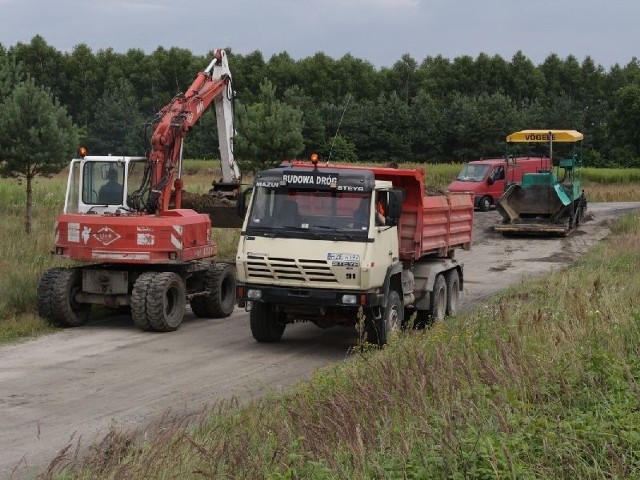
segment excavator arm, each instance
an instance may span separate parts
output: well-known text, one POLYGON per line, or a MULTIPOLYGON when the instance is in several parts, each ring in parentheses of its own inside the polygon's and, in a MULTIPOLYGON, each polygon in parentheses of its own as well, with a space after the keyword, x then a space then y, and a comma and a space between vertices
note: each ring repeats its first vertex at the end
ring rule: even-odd
POLYGON ((156 126, 151 138, 151 149, 148 155, 150 170, 150 193, 147 208, 152 212, 168 210, 172 191, 174 190, 174 208, 181 208, 183 184, 181 178, 181 171, 183 140, 187 133, 200 118, 213 102, 215 106, 223 176, 222 180, 225 184, 240 186, 240 172, 233 156, 233 139, 234 135, 232 101, 233 93, 231 76, 225 50, 217 49, 214 53, 214 58, 205 70, 199 73, 186 93, 175 96, 172 101, 159 111, 152 122, 156 126))

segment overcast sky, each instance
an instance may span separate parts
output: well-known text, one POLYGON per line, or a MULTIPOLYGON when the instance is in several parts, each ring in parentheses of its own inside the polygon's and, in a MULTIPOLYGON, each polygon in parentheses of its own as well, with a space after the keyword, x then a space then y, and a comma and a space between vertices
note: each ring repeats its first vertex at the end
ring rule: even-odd
POLYGON ((38 33, 50 45, 61 51, 71 52, 76 45, 84 43, 95 52, 110 47, 120 53, 136 47, 150 54, 158 47, 181 47, 201 56, 216 48, 228 47, 243 55, 259 50, 267 61, 273 54, 287 51, 295 60, 321 52, 337 59, 348 53, 357 58, 367 60, 377 67, 390 67, 406 53, 419 62, 428 56, 442 55, 450 59, 463 55, 497 54, 509 61, 519 49, 537 65, 553 52, 563 58, 571 54, 581 62, 587 56, 607 69, 617 63, 623 66, 640 54, 640 0, 234 0, 224 1, 206 0, 0 0, 0 42, 6 49, 20 42, 27 43, 38 33))

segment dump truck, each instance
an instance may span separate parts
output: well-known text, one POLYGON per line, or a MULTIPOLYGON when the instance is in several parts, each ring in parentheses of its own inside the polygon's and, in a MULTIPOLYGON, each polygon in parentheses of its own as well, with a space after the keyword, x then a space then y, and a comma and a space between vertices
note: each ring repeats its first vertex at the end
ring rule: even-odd
POLYGON ((321 164, 313 155, 310 162, 285 162, 281 166, 256 173, 251 196, 239 205, 246 213, 236 256, 237 294, 239 305, 250 311, 250 325, 253 336, 258 342, 275 342, 280 340, 287 325, 300 321, 310 321, 321 327, 361 325, 366 342, 384 345, 393 331, 411 324, 422 326, 456 313, 464 283, 463 265, 455 259, 455 250, 471 248, 474 210, 472 194, 467 193, 430 196, 426 194, 424 170, 361 166, 321 164))
POLYGON ((502 218, 502 222, 495 226, 495 230, 505 235, 536 235, 565 236, 576 228, 582 221, 587 209, 587 200, 581 186, 579 171, 582 166, 580 144, 584 135, 574 130, 524 130, 507 135, 507 144, 523 143, 548 144, 552 168, 534 173, 523 174, 521 183, 510 185, 496 203, 496 208, 502 218), (572 148, 564 153, 564 157, 554 162, 553 149, 556 143, 569 144, 572 148))

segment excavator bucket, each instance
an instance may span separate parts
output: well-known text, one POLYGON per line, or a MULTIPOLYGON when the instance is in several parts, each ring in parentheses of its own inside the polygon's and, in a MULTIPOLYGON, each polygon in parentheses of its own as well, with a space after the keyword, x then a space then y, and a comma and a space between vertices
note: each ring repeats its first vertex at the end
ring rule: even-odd
POLYGON ((182 192, 182 207, 194 210, 199 213, 209 214, 213 228, 242 228, 243 218, 238 211, 236 198, 228 197, 219 197, 210 193, 206 194, 194 194, 186 192, 182 192))
POLYGON ((209 214, 212 222, 212 227, 219 228, 241 228, 243 223, 243 218, 237 214, 237 209, 236 204, 223 206, 225 205, 210 206, 207 210, 202 212, 209 214))

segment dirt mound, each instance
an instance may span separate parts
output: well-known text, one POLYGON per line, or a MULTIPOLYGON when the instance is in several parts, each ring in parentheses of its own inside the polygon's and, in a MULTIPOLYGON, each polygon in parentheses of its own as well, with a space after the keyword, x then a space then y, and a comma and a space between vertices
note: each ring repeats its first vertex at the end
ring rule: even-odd
POLYGON ((227 197, 214 195, 209 193, 199 194, 191 193, 183 190, 182 195, 182 208, 192 209, 196 211, 203 212, 209 211, 213 207, 231 207, 235 206, 235 201, 227 197))

